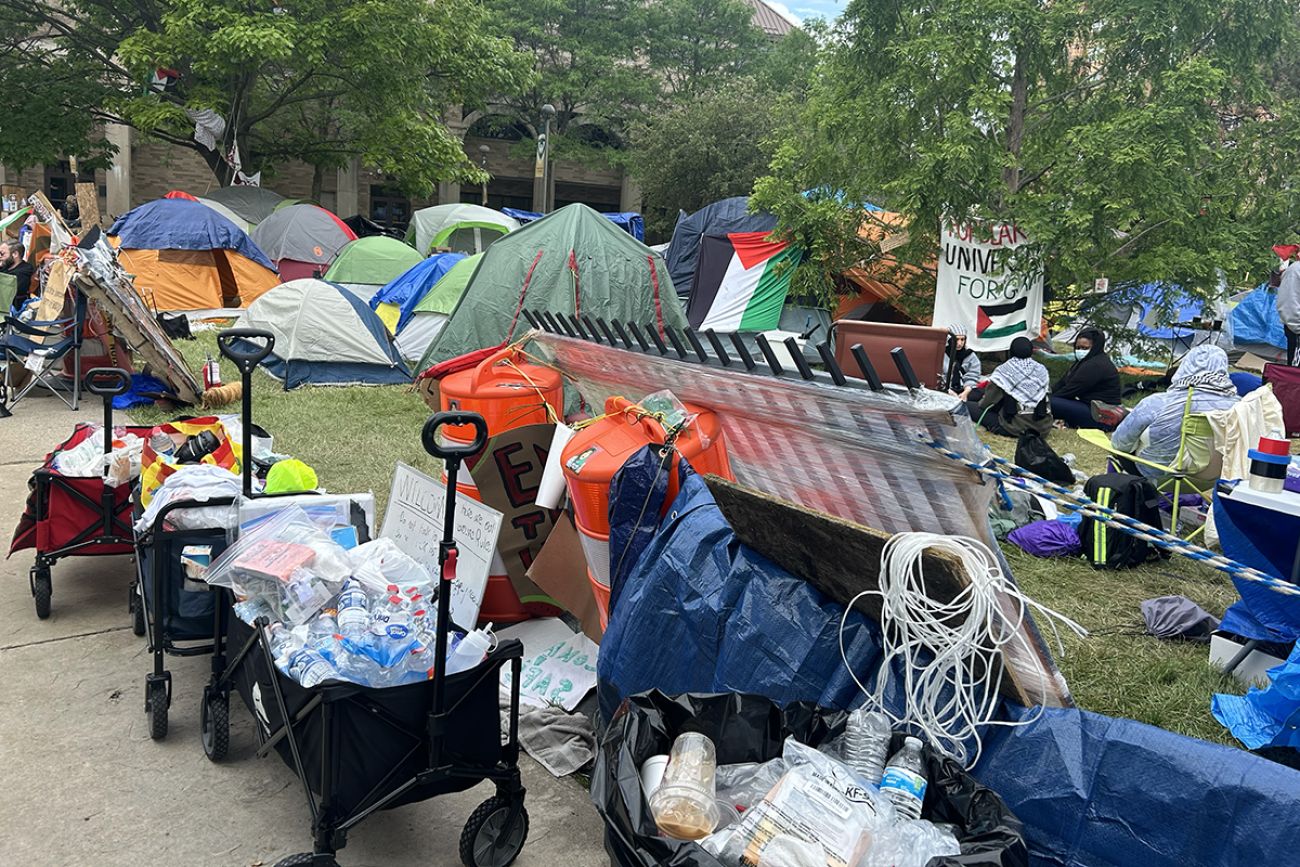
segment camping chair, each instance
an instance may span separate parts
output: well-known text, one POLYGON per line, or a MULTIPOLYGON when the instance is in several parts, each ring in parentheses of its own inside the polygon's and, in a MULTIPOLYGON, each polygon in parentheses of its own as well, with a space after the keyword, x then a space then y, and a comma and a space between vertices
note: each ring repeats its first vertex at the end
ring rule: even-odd
POLYGON ((9 410, 37 386, 43 386, 57 396, 73 411, 79 409, 81 353, 87 306, 84 294, 75 291, 72 316, 48 322, 24 322, 12 316, 5 316, 3 335, 0 340, 5 362, 3 397, 9 410), (61 380, 59 369, 69 354, 72 358, 73 368, 70 397, 66 394, 69 386, 61 380), (22 369, 30 371, 32 376, 21 384, 15 382, 15 374, 22 369))
MULTIPOLYGON (((1093 429, 1079 429, 1077 435, 1086 442, 1110 454, 1159 471, 1163 477, 1156 485, 1158 491, 1167 494, 1172 493, 1171 531, 1177 533, 1181 496, 1185 491, 1198 493, 1208 505, 1212 503, 1213 484, 1218 479, 1222 465, 1222 456, 1216 446, 1214 431, 1205 414, 1192 412, 1193 389, 1189 389, 1181 422, 1179 446, 1171 465, 1164 465, 1114 448, 1105 432, 1093 429)), ((1202 524, 1192 530, 1186 538, 1191 541, 1204 531, 1206 525, 1202 524)))

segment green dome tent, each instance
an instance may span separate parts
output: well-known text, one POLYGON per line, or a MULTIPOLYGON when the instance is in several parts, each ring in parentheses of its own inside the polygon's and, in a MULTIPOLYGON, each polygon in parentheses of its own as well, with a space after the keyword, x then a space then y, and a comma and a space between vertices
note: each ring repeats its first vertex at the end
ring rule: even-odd
POLYGON ((414 307, 409 319, 398 332, 394 342, 402 358, 412 360, 420 359, 442 329, 461 298, 483 255, 477 254, 460 260, 431 285, 414 307))
POLYGON ((416 211, 412 216, 405 240, 426 257, 436 248, 468 254, 481 253, 502 236, 520 228, 520 224, 512 218, 498 211, 471 203, 454 203, 434 206, 416 211))
POLYGON ((342 285, 364 301, 368 301, 382 287, 410 268, 423 260, 420 254, 407 244, 393 238, 384 236, 367 236, 350 242, 342 248, 325 273, 323 279, 342 285))
POLYGON ((420 361, 420 369, 475 350, 497 346, 518 336, 529 328, 521 308, 568 314, 576 312, 607 320, 632 321, 648 326, 669 325, 678 329, 686 327, 686 318, 662 257, 586 205, 572 204, 499 239, 484 254, 447 322, 420 361))

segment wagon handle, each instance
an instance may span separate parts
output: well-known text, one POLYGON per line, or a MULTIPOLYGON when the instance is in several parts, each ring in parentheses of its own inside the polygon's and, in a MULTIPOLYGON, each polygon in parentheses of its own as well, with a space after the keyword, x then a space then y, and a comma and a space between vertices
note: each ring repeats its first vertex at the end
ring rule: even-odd
POLYGON ((422 442, 426 451, 432 456, 451 462, 458 463, 479 453, 485 447, 488 437, 487 426, 483 416, 475 412, 461 411, 444 411, 435 414, 426 421, 422 433, 422 442), (436 434, 438 428, 449 426, 473 425, 474 429, 473 441, 465 445, 439 444, 436 434))
MULTIPOLYGON (((83 379, 83 386, 86 391, 102 397, 104 411, 103 434, 103 452, 106 457, 112 452, 112 418, 113 412, 112 399, 128 391, 131 386, 131 373, 119 368, 107 367, 97 367, 86 372, 83 379)), ((103 472, 106 478, 110 469, 106 460, 103 472)), ((106 521, 109 513, 105 511, 106 521)))
POLYGON ((255 367, 273 351, 276 337, 270 332, 262 329, 246 328, 224 329, 218 336, 217 341, 221 353, 233 362, 243 375, 250 374, 255 367), (249 341, 265 341, 262 345, 254 343, 252 349, 243 349, 233 345, 234 339, 243 339, 249 341))

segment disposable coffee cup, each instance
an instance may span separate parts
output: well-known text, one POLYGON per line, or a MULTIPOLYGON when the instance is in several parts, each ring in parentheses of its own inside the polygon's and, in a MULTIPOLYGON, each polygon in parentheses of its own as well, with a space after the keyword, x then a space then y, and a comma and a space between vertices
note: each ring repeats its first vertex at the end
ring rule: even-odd
POLYGON ((562 423, 557 423, 555 429, 535 501, 536 505, 545 509, 557 509, 565 489, 565 482, 561 459, 564 448, 576 433, 573 429, 562 423))
POLYGON ((652 756, 643 763, 640 770, 640 778, 643 794, 648 799, 657 791, 661 784, 670 758, 667 754, 652 756))

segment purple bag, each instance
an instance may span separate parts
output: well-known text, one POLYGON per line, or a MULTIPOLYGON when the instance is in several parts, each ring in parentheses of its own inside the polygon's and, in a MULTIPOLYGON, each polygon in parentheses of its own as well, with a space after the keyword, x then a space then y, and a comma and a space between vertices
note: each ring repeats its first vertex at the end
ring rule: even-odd
POLYGON ((1036 556, 1045 558, 1078 555, 1083 549, 1075 527, 1057 520, 1038 520, 1013 531, 1005 538, 1027 553, 1036 556))

